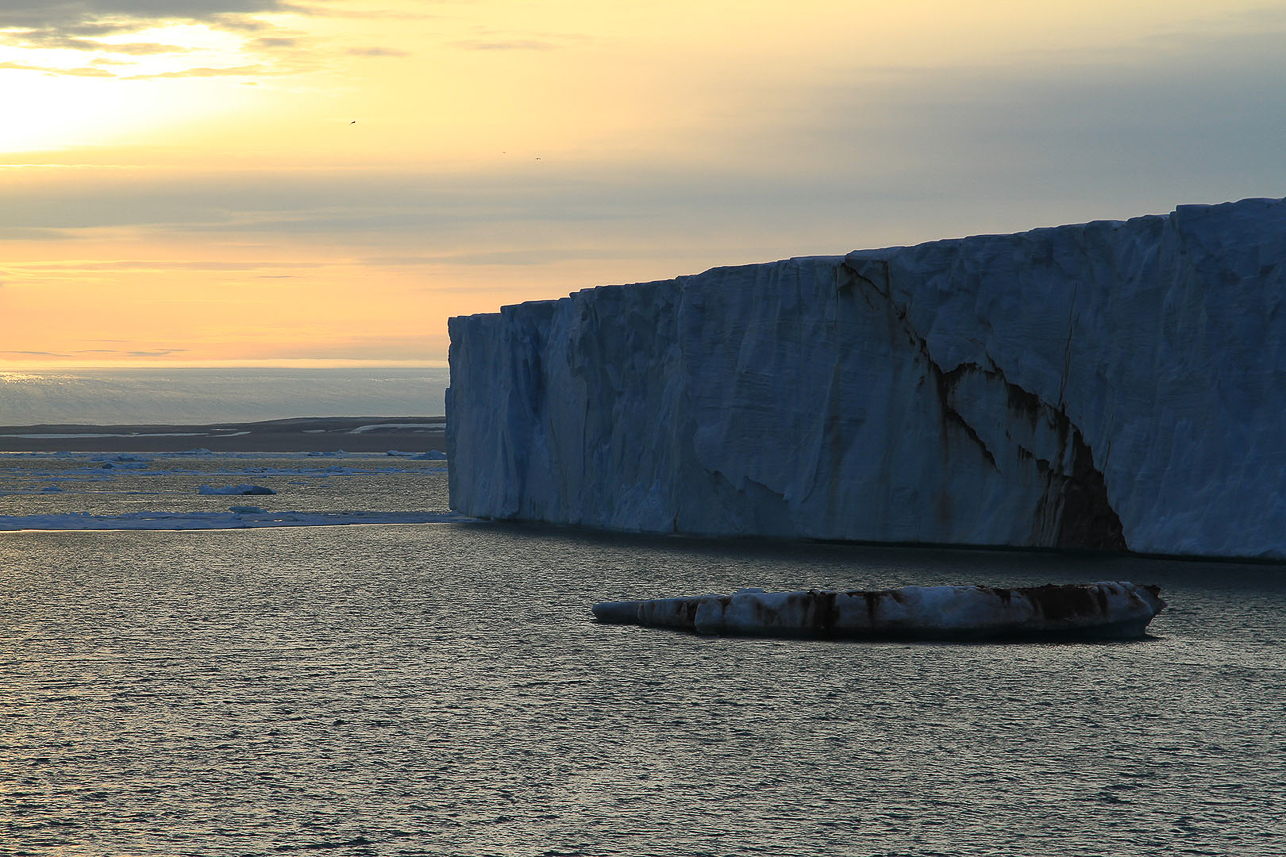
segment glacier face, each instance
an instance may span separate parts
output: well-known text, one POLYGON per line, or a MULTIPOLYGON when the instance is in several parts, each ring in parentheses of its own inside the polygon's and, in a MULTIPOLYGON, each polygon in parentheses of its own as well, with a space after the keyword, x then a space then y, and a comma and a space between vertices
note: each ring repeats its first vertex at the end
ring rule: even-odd
POLYGON ((504 307, 499 313, 451 318, 451 381, 447 402, 452 507, 468 515, 554 522, 620 530, 954 544, 1075 547, 1231 557, 1286 557, 1286 201, 1247 200, 1151 216, 715 270, 667 281, 587 289, 562 299, 504 307))

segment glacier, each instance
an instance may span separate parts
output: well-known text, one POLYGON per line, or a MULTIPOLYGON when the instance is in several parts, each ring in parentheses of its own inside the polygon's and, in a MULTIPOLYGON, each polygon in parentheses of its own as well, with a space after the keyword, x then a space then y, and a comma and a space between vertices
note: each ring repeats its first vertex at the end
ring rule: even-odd
POLYGON ((657 282, 586 289, 557 300, 535 301, 449 320, 451 382, 446 396, 451 508, 474 517, 548 522, 625 531, 963 545, 1069 548, 1217 557, 1286 558, 1286 199, 1249 199, 1234 203, 1180 206, 1171 213, 735 267, 657 282))

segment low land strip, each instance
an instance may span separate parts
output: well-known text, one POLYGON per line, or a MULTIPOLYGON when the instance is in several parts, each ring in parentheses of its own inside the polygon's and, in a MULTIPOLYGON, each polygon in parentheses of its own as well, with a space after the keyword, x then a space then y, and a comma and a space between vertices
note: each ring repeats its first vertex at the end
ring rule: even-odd
POLYGON ((445 417, 311 417, 268 421, 201 425, 58 425, 0 426, 0 452, 177 452, 204 449, 214 452, 379 452, 396 451, 417 453, 445 450, 445 417))

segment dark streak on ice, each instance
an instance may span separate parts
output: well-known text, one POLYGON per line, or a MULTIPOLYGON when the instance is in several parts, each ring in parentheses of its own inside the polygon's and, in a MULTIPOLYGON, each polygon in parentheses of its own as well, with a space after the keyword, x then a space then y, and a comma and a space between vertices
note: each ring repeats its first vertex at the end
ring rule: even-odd
POLYGON ((911 344, 916 348, 934 382, 943 418, 943 437, 947 437, 952 429, 962 431, 994 469, 999 470, 997 456, 956 406, 956 389, 965 378, 978 374, 1003 385, 1008 412, 1025 417, 1034 428, 1043 420, 1056 431, 1060 448, 1056 461, 1039 458, 1030 450, 1015 444, 1015 457, 1022 461, 1034 460, 1046 488, 1034 512, 1033 546, 1114 551, 1128 550, 1119 516, 1110 504, 1104 475, 1094 466, 1093 453, 1061 403, 1052 406, 1032 392, 1010 381, 1002 369, 989 359, 987 367, 968 361, 946 371, 932 357, 927 340, 910 324, 907 308, 898 306, 893 298, 887 261, 872 260, 874 280, 846 262, 841 266, 850 276, 841 279, 839 294, 850 294, 855 283, 865 286, 862 292, 869 302, 872 294, 884 301, 911 344))

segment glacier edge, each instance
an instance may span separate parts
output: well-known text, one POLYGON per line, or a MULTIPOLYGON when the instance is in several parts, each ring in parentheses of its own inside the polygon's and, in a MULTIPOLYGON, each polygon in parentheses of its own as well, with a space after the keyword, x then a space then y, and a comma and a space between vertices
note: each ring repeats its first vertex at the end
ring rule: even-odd
POLYGON ((1258 199, 1212 206, 1181 206, 1172 213, 729 268, 664 281, 581 290, 569 296, 449 320, 452 377, 447 399, 452 508, 468 515, 644 532, 797 537, 884 542, 1080 548, 1234 557, 1286 558, 1286 473, 1277 450, 1286 431, 1286 332, 1280 303, 1286 291, 1286 202, 1258 199))

